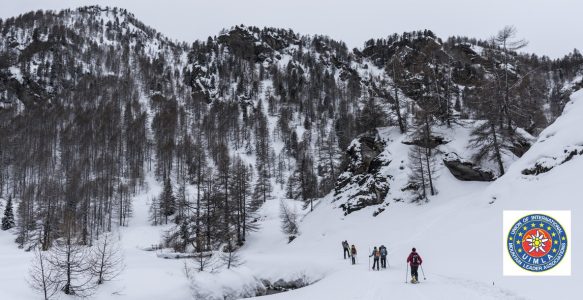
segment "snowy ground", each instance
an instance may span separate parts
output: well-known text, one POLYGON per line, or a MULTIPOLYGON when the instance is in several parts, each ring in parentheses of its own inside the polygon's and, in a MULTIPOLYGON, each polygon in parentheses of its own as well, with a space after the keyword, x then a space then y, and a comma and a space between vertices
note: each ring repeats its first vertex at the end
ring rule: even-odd
MULTIPOLYGON (((260 231, 253 233, 241 251, 245 264, 233 270, 194 275, 198 292, 222 299, 221 294, 235 295, 241 289, 252 289, 259 279, 293 279, 304 277, 314 282, 311 286, 288 292, 264 297, 260 299, 535 299, 539 298, 574 299, 577 285, 583 282, 579 271, 583 264, 576 254, 581 235, 577 229, 583 226, 581 207, 583 156, 576 157, 546 173, 535 176, 525 176, 520 172, 540 160, 560 156, 565 146, 583 145, 583 91, 575 94, 564 115, 541 134, 538 142, 521 158, 512 165, 505 176, 492 183, 476 183, 460 182, 447 172, 441 172, 437 185, 441 192, 427 204, 421 205, 392 201, 385 212, 376 217, 371 217, 375 207, 365 208, 346 217, 329 196, 319 201, 313 212, 306 215, 301 225, 301 235, 290 244, 280 230, 278 197, 267 202, 261 210, 262 220, 260 231), (573 233, 569 250, 573 255, 573 275, 569 277, 502 277, 502 211, 509 209, 534 210, 572 210, 573 233), (406 265, 404 260, 412 246, 417 248, 424 260, 425 279, 419 285, 405 284, 406 265), (389 269, 378 272, 368 270, 368 247, 386 245, 389 250, 389 269), (357 266, 342 258, 341 241, 346 239, 359 250, 357 266)), ((184 261, 158 258, 155 252, 142 250, 159 242, 163 227, 152 227, 147 223, 149 194, 159 194, 160 186, 150 181, 150 190, 134 200, 134 214, 129 227, 120 230, 127 269, 118 279, 100 288, 94 299, 192 299, 191 285, 183 273, 184 261)), ((8 232, 0 232, 0 300, 39 299, 24 282, 31 254, 18 249, 13 242, 14 236, 8 232)), ((403 152, 401 143, 395 143, 393 152, 403 152)))

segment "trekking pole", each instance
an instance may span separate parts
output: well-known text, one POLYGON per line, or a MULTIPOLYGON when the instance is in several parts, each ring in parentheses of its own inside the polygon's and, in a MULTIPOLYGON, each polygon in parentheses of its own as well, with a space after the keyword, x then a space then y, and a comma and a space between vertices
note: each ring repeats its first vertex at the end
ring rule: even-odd
POLYGON ((406 264, 406 278, 405 276, 406 280, 405 278, 405 283, 407 283, 408 272, 408 268, 409 266, 410 265, 406 264))
POLYGON ((426 280, 426 279, 422 265, 420 265, 422 273, 424 277, 424 280, 426 280))
MULTIPOLYGON (((370 272, 370 256, 369 254, 368 261, 368 269, 370 272)), ((368 253, 370 253, 370 246, 368 249, 368 253)))

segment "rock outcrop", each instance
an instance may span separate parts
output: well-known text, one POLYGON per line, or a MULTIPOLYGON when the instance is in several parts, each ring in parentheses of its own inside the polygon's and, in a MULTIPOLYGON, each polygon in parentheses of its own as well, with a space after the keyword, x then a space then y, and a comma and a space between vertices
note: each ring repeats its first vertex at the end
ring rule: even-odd
MULTIPOLYGON (((434 148, 440 145, 446 144, 450 142, 450 141, 441 136, 433 136, 433 134, 430 138, 429 143, 430 148, 434 148)), ((411 139, 402 141, 403 144, 409 145, 424 146, 425 142, 418 138, 413 138, 415 139, 411 139)))
POLYGON ((384 151, 384 143, 375 135, 369 134, 363 135, 353 141, 346 151, 350 161, 346 171, 340 175, 336 183, 335 192, 336 201, 344 201, 340 206, 344 210, 346 215, 371 205, 382 204, 389 190, 389 184, 388 179, 392 178, 383 169, 391 163, 388 153, 384 151))
POLYGON ((452 174, 456 178, 463 181, 492 181, 496 179, 495 174, 491 171, 482 169, 482 168, 475 166, 472 162, 461 159, 456 153, 448 153, 444 155, 443 162, 452 174))
POLYGON ((548 172, 554 168, 567 162, 571 160, 576 156, 580 156, 583 155, 583 146, 567 146, 559 155, 552 157, 543 157, 536 161, 533 167, 522 170, 522 175, 537 175, 548 172))

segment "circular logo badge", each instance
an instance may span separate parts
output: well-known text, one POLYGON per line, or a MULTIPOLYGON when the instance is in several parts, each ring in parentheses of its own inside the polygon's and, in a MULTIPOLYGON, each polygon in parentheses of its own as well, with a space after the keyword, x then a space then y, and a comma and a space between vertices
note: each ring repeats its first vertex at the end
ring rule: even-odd
POLYGON ((512 259, 517 265, 526 270, 536 272, 544 272, 558 265, 564 256, 567 250, 567 236, 562 226, 554 218, 541 214, 533 214, 522 218, 515 223, 511 228, 507 238, 507 245, 508 251, 512 259))

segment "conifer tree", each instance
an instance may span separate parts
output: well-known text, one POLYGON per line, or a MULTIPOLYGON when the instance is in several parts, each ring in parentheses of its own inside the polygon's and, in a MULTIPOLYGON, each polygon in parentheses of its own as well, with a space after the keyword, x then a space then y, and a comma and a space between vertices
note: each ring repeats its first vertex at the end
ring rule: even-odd
POLYGON ((168 176, 165 181, 163 190, 160 196, 160 202, 162 214, 165 218, 165 223, 169 222, 168 221, 168 217, 173 215, 175 213, 176 205, 176 201, 175 197, 173 193, 171 182, 168 176))
POLYGON ((1 229, 3 230, 7 230, 12 228, 15 226, 13 210, 12 199, 13 198, 9 197, 6 206, 4 213, 4 215, 1 222, 1 229))

